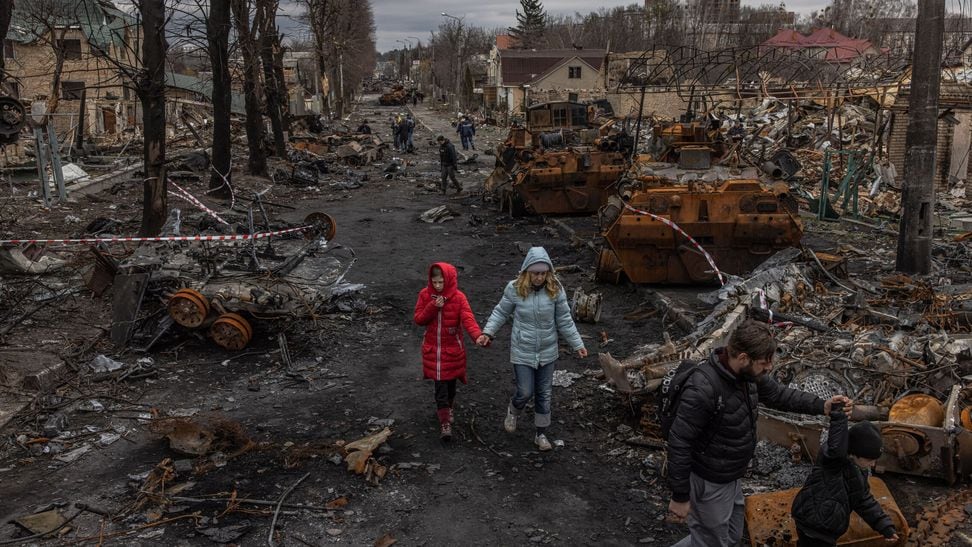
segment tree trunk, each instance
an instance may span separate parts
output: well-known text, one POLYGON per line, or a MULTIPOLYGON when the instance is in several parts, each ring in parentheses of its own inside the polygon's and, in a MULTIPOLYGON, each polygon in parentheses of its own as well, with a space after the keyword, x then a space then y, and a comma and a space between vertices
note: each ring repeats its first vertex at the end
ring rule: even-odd
POLYGON ((259 29, 259 42, 260 56, 263 68, 266 110, 270 118, 273 135, 275 155, 281 158, 286 158, 286 147, 283 134, 283 126, 281 118, 280 103, 281 89, 274 73, 274 61, 273 50, 277 35, 275 22, 276 4, 273 0, 258 0, 257 10, 262 13, 259 17, 261 25, 259 29))
POLYGON ((895 270, 908 273, 927 274, 931 269, 933 230, 933 219, 935 208, 935 189, 934 182, 939 110, 939 102, 945 11, 945 0, 927 0, 920 2, 916 24, 913 74, 909 100, 909 123, 906 134, 906 150, 904 170, 904 185, 901 202, 902 209, 895 270))
POLYGON ((246 131, 249 151, 248 166, 248 173, 262 176, 266 174, 267 168, 266 156, 264 148, 264 133, 258 85, 259 79, 259 73, 258 54, 253 34, 250 28, 248 4, 246 0, 232 0, 232 8, 239 45, 243 53, 244 67, 244 77, 243 86, 246 115, 246 131))
POLYGON ((55 60, 51 78, 51 88, 50 95, 47 102, 47 113, 52 114, 57 111, 61 94, 61 85, 64 61, 65 61, 65 53, 63 44, 67 29, 61 29, 60 38, 52 41, 51 46, 54 54, 55 60))
POLYGON ((228 42, 231 25, 230 20, 230 0, 211 0, 209 16, 206 21, 208 48, 213 74, 213 133, 211 177, 209 185, 209 189, 222 189, 215 193, 222 197, 228 197, 231 192, 230 184, 231 158, 231 78, 228 63, 228 42))
POLYGON ((165 39, 165 13, 164 0, 142 0, 140 4, 143 37, 142 48, 142 62, 144 67, 136 86, 143 110, 143 158, 145 174, 142 223, 140 232, 141 236, 154 236, 159 233, 167 217, 167 188, 165 168, 165 133, 166 129, 165 96, 165 62, 168 45, 165 39))
MULTIPOLYGON (((13 0, 0 0, 0 39, 5 39, 8 32, 13 10, 13 0)), ((0 55, 0 82, 6 79, 5 64, 5 55, 0 55)))
POLYGON ((279 96, 282 128, 285 136, 290 133, 291 129, 289 94, 285 79, 283 68, 283 62, 284 50, 280 42, 280 34, 275 32, 275 38, 273 54, 274 66, 274 76, 277 82, 278 89, 282 90, 279 96))

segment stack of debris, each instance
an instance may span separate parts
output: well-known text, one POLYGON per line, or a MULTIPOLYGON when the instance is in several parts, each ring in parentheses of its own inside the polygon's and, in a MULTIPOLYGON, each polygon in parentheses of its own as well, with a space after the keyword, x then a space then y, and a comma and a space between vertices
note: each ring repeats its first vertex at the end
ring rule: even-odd
MULTIPOLYGON (((874 420, 881 428, 888 451, 879 462, 879 469, 955 481, 970 477, 972 467, 972 387, 972 335, 972 279, 967 272, 956 272, 950 284, 896 274, 887 275, 875 282, 848 276, 846 258, 791 248, 776 255, 745 279, 733 278, 719 290, 699 297, 715 307, 693 332, 677 341, 645 346, 623 362, 601 355, 602 368, 618 390, 629 394, 654 392, 665 374, 684 359, 699 359, 723 342, 738 323, 749 316, 787 329, 780 336, 781 358, 773 373, 781 382, 826 397, 845 393, 858 403, 854 418, 874 420)), ((823 421, 761 410, 760 436, 812 458, 816 456, 823 421)), ((658 433, 652 412, 653 401, 648 401, 643 424, 647 435, 658 433)))

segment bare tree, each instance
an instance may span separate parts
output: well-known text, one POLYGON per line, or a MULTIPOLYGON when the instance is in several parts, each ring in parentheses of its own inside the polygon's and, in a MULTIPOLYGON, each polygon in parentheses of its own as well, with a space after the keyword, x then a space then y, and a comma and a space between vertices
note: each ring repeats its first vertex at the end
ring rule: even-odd
POLYGON ((230 183, 231 167, 231 76, 229 64, 229 38, 231 27, 230 17, 231 15, 230 0, 210 0, 209 14, 206 18, 206 31, 209 55, 213 76, 212 91, 213 115, 212 170, 209 187, 214 190, 219 189, 220 195, 228 195, 231 191, 230 183))
POLYGON ((246 0, 231 0, 234 23, 236 28, 238 45, 243 57, 243 86, 246 114, 246 130, 249 154, 248 161, 248 173, 255 175, 265 175, 267 171, 266 153, 264 147, 264 132, 261 114, 260 96, 259 92, 260 68, 255 30, 261 24, 259 20, 250 25, 250 3, 246 0))
MULTIPOLYGON (((61 83, 68 44, 66 38, 72 26, 71 22, 80 20, 79 11, 80 3, 76 4, 54 0, 34 0, 27 2, 21 2, 14 6, 13 14, 24 23, 23 30, 35 42, 45 44, 50 48, 52 53, 51 66, 44 68, 50 72, 50 85, 47 104, 47 112, 52 114, 57 111, 61 94, 61 83)), ((80 46, 76 54, 80 55, 80 46)), ((72 46, 72 56, 74 51, 72 46)))
POLYGON ((143 159, 146 176, 143 191, 143 213, 140 233, 144 236, 158 235, 167 217, 167 180, 165 164, 166 158, 165 63, 168 46, 165 35, 166 15, 164 0, 140 0, 137 4, 141 19, 142 41, 142 69, 134 80, 137 94, 142 104, 143 116, 143 159))
POLYGON ((282 66, 278 76, 276 69, 278 51, 282 62, 282 52, 279 35, 276 24, 275 15, 279 5, 279 0, 256 0, 256 15, 254 25, 259 24, 259 42, 260 58, 262 62, 265 94, 266 101, 265 106, 271 122, 275 152, 278 157, 286 157, 286 146, 284 138, 284 120, 287 94, 282 72, 282 66))
POLYGON ((303 0, 306 6, 305 17, 312 31, 320 74, 326 76, 334 99, 333 104, 337 116, 343 116, 345 103, 357 86, 374 65, 374 18, 369 0, 303 0))
MULTIPOLYGON (((14 3, 13 0, 0 0, 0 37, 5 40, 11 20, 14 7, 14 3)), ((7 76, 5 69, 5 55, 0 55, 0 83, 1 85, 7 76)))

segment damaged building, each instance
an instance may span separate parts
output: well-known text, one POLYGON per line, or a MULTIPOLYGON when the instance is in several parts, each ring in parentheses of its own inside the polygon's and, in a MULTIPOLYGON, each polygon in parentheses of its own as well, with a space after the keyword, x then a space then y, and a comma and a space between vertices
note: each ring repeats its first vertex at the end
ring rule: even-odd
POLYGON ((137 67, 138 27, 134 18, 107 0, 57 0, 43 3, 18 2, 13 12, 9 30, 4 45, 5 68, 10 77, 6 80, 7 92, 12 96, 28 102, 43 99, 54 114, 54 123, 59 133, 65 134, 72 128, 80 125, 84 136, 107 142, 118 139, 121 134, 135 130, 140 117, 138 102, 127 75, 117 65, 137 67), (59 82, 57 89, 52 88, 54 80, 59 82))

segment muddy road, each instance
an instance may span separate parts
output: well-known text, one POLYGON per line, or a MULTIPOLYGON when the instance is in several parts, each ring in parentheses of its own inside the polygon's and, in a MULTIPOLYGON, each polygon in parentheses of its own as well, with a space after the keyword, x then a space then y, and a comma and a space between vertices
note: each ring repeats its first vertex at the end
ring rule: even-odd
MULTIPOLYGON (((462 194, 442 196, 431 186, 438 181, 438 149, 429 143, 437 132, 455 136, 449 122, 418 106, 417 153, 400 156, 409 162, 405 175, 384 178, 386 160, 367 169, 370 180, 353 190, 275 191, 268 201, 287 199, 297 210, 275 212, 294 222, 313 211, 325 211, 338 221, 337 252, 353 252, 357 259, 346 280, 366 285, 353 309, 287 325, 257 323, 252 345, 238 355, 227 354, 200 337, 172 335, 155 349, 158 378, 120 384, 107 395, 81 378, 60 392, 68 418, 70 430, 116 428, 123 440, 95 448, 69 464, 12 447, 0 466, 0 514, 10 518, 53 503, 84 502, 127 517, 106 526, 107 543, 157 545, 210 544, 214 536, 247 545, 266 542, 273 508, 246 506, 228 510, 226 501, 180 502, 134 508, 143 475, 165 458, 185 460, 140 417, 177 414, 216 415, 240 424, 257 446, 201 473, 183 473, 173 479, 183 497, 197 499, 234 492, 240 498, 276 500, 304 474, 311 474, 287 497, 287 503, 320 506, 340 499, 330 511, 290 510, 278 517, 276 539, 283 544, 372 544, 387 533, 403 545, 494 544, 594 544, 669 543, 683 531, 660 521, 667 499, 663 483, 640 464, 646 451, 632 449, 618 440, 631 436, 637 406, 602 388, 595 353, 613 350, 623 355, 631 346, 661 338, 660 317, 626 321, 621 316, 638 309, 642 299, 629 287, 605 287, 604 313, 599 325, 578 324, 592 357, 582 360, 564 351, 557 368, 579 375, 569 387, 554 387, 552 438, 563 445, 542 455, 533 446, 532 418, 526 413, 516 434, 505 433, 501 424, 512 388, 507 326, 488 349, 469 348, 469 385, 459 385, 453 442, 440 442, 430 382, 421 379, 420 348, 422 329, 411 324, 413 307, 431 261, 449 261, 460 271, 460 283, 482 325, 507 281, 515 276, 528 246, 545 245, 557 266, 577 265, 561 275, 570 296, 575 288, 593 289, 591 249, 538 219, 512 220, 483 205, 478 191, 493 162, 481 150, 503 136, 498 129, 486 129, 477 134, 480 154, 475 163, 461 166, 462 194), (375 456, 390 472, 376 487, 332 461, 336 442, 355 440, 387 423, 394 433, 375 456), (297 381, 282 368, 276 343, 279 330, 287 332, 290 353, 309 381, 297 381), (459 215, 451 221, 430 224, 417 220, 422 212, 444 203, 459 215), (155 510, 173 521, 112 539, 111 533, 146 525, 155 510), (77 408, 90 398, 105 402, 105 412, 82 412, 77 408)), ((352 118, 352 124, 367 116, 374 130, 390 140, 387 120, 395 109, 376 107, 369 97, 352 118)), ((66 542, 101 534, 102 517, 86 512, 73 521, 66 542)), ((41 427, 48 414, 40 411, 8 426, 11 434, 41 427)), ((581 237, 595 231, 592 219, 572 219, 581 237)), ((107 328, 110 315, 95 305, 92 323, 107 328)), ((0 526, 0 538, 26 534, 16 524, 0 526)), ((119 359, 133 361, 137 356, 122 354, 119 359)))
MULTIPOLYGON (((72 515, 71 503, 84 503, 114 515, 111 521, 86 511, 71 522, 62 542, 117 545, 206 545, 218 542, 252 545, 268 543, 276 503, 286 495, 272 535, 276 545, 389 545, 392 538, 400 545, 593 545, 670 544, 687 533, 685 527, 664 522, 669 490, 656 471, 663 452, 624 443, 640 431, 642 399, 626 400, 605 386, 595 356, 601 351, 624 357, 639 345, 683 334, 647 307, 642 289, 596 284, 592 278, 595 255, 585 243, 597 232, 593 218, 575 217, 556 223, 503 216, 482 201, 480 190, 494 160, 484 152, 505 136, 498 128, 482 128, 477 135, 478 157, 460 166, 461 194, 439 194, 436 134, 446 134, 459 146, 448 115, 417 105, 416 153, 397 155, 408 163, 403 172, 386 172, 391 156, 354 172, 334 168, 316 188, 275 185, 265 198, 294 208, 270 207, 273 215, 296 223, 315 210, 331 214, 339 225, 332 252, 357 259, 345 280, 365 285, 351 300, 312 319, 256 323, 253 341, 241 352, 227 354, 199 335, 174 330, 153 351, 157 376, 114 384, 96 383, 81 373, 6 426, 0 473, 0 541, 29 534, 9 519, 50 507, 72 515), (413 307, 431 261, 452 262, 481 326, 520 265, 525 251, 536 244, 547 248, 570 295, 578 288, 603 293, 603 313, 599 324, 577 323, 592 356, 581 360, 563 348, 558 367, 572 384, 553 388, 553 423, 547 434, 558 445, 548 453, 536 452, 529 410, 515 434, 506 434, 501 424, 513 389, 507 325, 490 348, 478 349, 467 339, 469 385, 459 385, 453 441, 440 442, 431 382, 421 379, 421 329, 412 323, 413 307), (219 420, 227 433, 225 451, 194 459, 176 452, 151 425, 161 415, 219 420), (386 427, 393 433, 374 455, 388 473, 375 485, 349 471, 338 455, 338 447, 386 427), (92 449, 65 462, 33 445, 52 414, 64 414, 78 446, 87 439, 92 449), (421 213, 445 204, 456 217, 438 224, 419 221, 421 213), (168 458, 175 471, 152 485, 145 475, 168 458), (278 333, 285 332, 294 367, 284 367, 278 343, 278 333), (362 183, 351 190, 332 183, 351 178, 362 183), (230 499, 262 500, 263 504, 235 503, 230 499)), ((142 356, 114 349, 104 339, 84 344, 110 326, 110 296, 43 310, 7 337, 8 345, 27 348, 35 339, 70 352, 72 362, 83 363, 101 351, 129 364, 142 356)), ((934 483, 885 476, 908 519, 950 490, 934 483)), ((401 108, 378 107, 376 97, 366 97, 346 124, 354 128, 364 118, 378 134, 390 141, 390 117, 401 108)), ((749 492, 799 484, 807 469, 782 465, 746 481, 749 492)), ((105 193, 69 206, 78 213, 113 200, 105 193)), ((696 289, 676 288, 664 292, 691 308, 696 289)))

